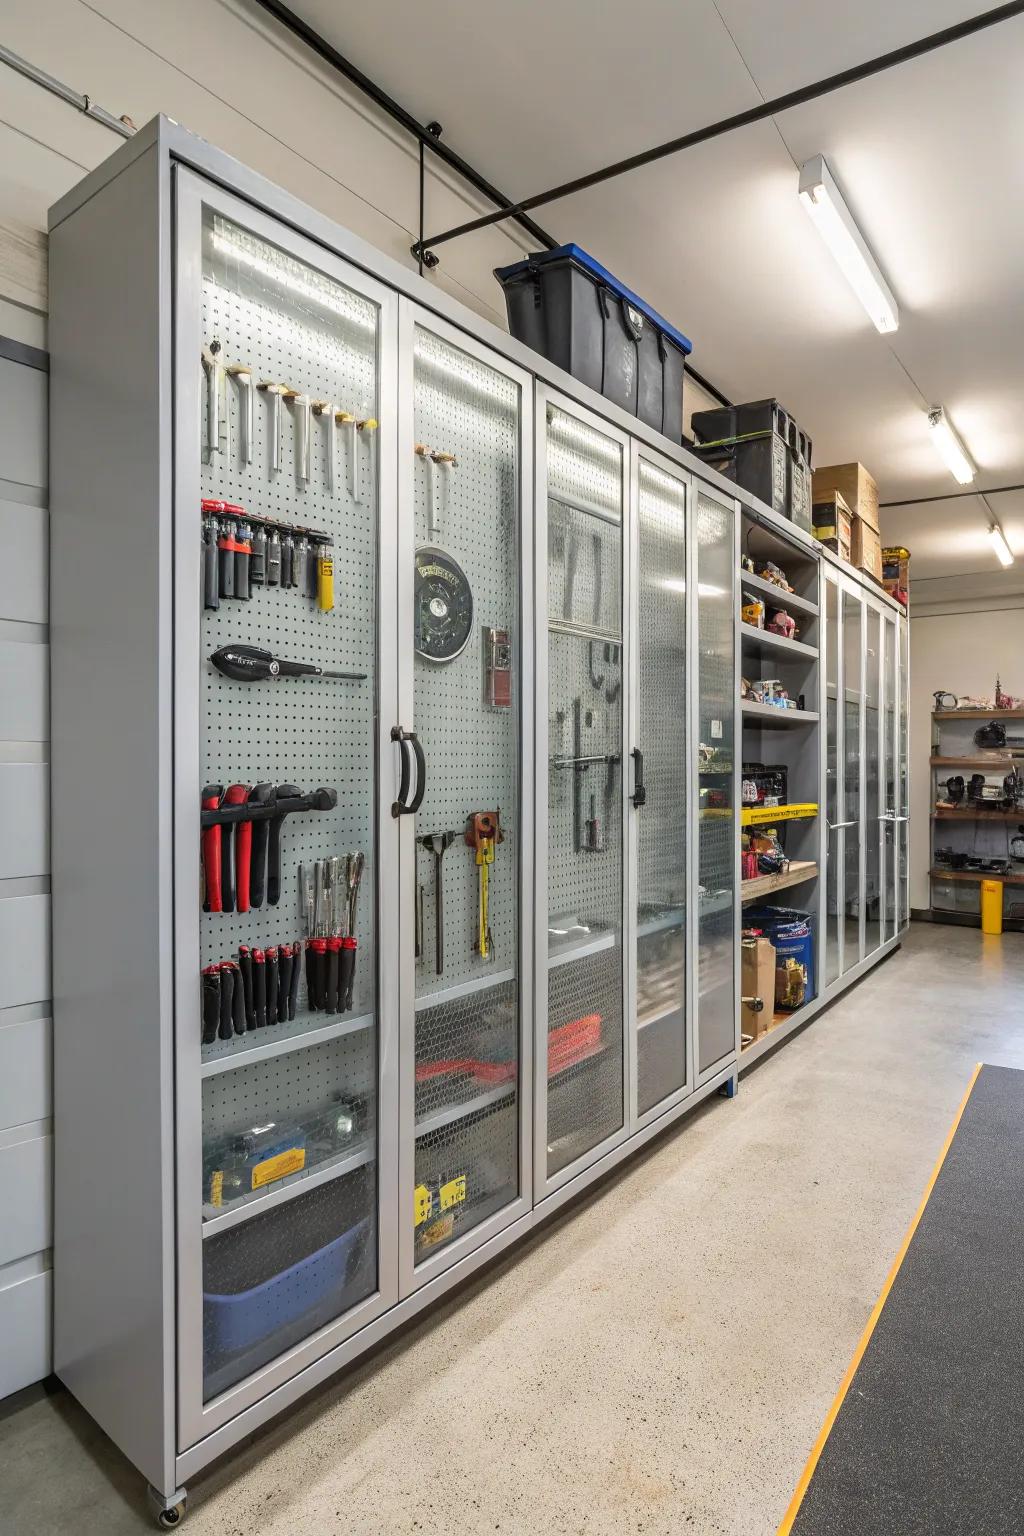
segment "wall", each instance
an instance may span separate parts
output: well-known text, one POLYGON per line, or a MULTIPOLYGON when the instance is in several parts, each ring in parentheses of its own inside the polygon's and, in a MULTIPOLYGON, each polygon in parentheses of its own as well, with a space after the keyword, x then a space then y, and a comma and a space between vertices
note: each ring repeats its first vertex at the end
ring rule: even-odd
MULTIPOLYGON (((16 340, 0 341, 0 782, 0 1397, 33 1381, 49 1369, 52 1121, 49 923, 48 687, 46 453, 47 378, 44 354, 16 340)), ((31 319, 0 308, 0 329, 34 335, 31 319)))
MULTIPOLYGON (((0 1025, 0 1397, 45 1375, 49 1368, 49 1294, 51 1099, 50 1075, 46 628, 46 373, 3 356, 4 341, 46 347, 46 227, 48 207, 121 144, 119 137, 0 63, 0 530, 4 559, 0 572, 0 1025)), ((129 0, 51 0, 46 7, 21 5, 5 9, 3 43, 15 53, 139 125, 163 111, 410 267, 409 247, 419 230, 418 148, 408 135, 245 0, 129 0)), ((528 238, 514 227, 481 233, 447 247, 433 282, 489 320, 505 326, 503 304, 491 271, 529 248, 528 238)), ((428 156, 427 226, 449 226, 490 208, 435 160, 428 156)), ((693 386, 688 392, 688 412, 714 403, 693 386)), ((473 145, 457 146, 472 161, 473 145)))
POLYGON ((1013 696, 1024 696, 1024 606, 1002 606, 966 612, 948 611, 949 605, 932 602, 922 614, 911 608, 910 693, 911 795, 911 908, 924 910, 930 905, 929 876, 931 841, 931 777, 928 765, 934 692, 940 689, 959 695, 993 697, 997 670, 1005 691, 1013 696))

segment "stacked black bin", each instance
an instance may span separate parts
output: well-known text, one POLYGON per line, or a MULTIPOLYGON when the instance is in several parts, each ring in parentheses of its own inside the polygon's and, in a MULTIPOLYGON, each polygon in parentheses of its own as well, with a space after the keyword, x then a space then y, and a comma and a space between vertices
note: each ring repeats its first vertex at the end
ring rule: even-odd
POLYGON ((683 384, 686 358, 692 350, 691 342, 578 246, 569 244, 494 271, 504 291, 511 335, 677 443, 681 442, 683 384))
POLYGON ((777 400, 772 399, 693 413, 690 427, 697 441, 693 451, 712 467, 747 490, 807 532, 812 530, 812 442, 777 400))

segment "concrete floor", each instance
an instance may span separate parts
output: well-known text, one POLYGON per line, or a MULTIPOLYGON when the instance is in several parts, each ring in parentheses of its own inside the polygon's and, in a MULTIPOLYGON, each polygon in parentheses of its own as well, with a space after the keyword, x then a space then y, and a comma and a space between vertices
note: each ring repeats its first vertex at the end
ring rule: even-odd
MULTIPOLYGON (((916 926, 905 946, 829 1011, 744 1078, 736 1101, 713 1100, 606 1185, 364 1366, 323 1390, 191 1486, 187 1529, 196 1536, 385 1536, 508 1533, 768 1536, 775 1531, 927 1180, 976 1061, 1024 1067, 1024 937, 985 938, 975 930, 916 926)), ((150 1529, 138 1477, 63 1391, 17 1405, 0 1420, 0 1525, 8 1536, 45 1536, 79 1527, 114 1536, 150 1529)))

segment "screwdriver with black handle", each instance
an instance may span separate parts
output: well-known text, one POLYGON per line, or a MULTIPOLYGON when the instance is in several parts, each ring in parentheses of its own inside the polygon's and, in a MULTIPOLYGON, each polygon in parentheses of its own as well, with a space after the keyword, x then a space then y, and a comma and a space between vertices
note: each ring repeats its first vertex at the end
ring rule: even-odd
POLYGON ((215 964, 204 968, 202 972, 202 1045, 210 1045, 216 1041, 220 1022, 220 1005, 221 983, 219 966, 215 964))
POLYGON ((210 656, 211 664, 223 675, 237 681, 248 682, 266 680, 279 680, 285 677, 313 677, 360 681, 365 681, 367 674, 321 668, 311 663, 297 662, 276 657, 269 650, 241 644, 223 646, 210 656))

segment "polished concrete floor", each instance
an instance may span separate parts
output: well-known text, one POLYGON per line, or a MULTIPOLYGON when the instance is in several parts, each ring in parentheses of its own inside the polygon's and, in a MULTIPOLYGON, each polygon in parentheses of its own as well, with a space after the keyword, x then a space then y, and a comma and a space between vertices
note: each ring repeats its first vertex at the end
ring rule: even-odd
MULTIPOLYGON (((774 1533, 927 1180, 976 1061, 1024 1067, 1024 936, 987 939, 974 930, 917 926, 904 947, 824 1015, 745 1076, 735 1101, 714 1100, 446 1306, 192 1484, 186 1528, 197 1536, 474 1536, 477 1532, 764 1536, 774 1533)), ((138 1478, 65 1393, 32 1396, 0 1419, 0 1527, 7 1536, 45 1536, 79 1527, 112 1536, 149 1529, 138 1478)))

